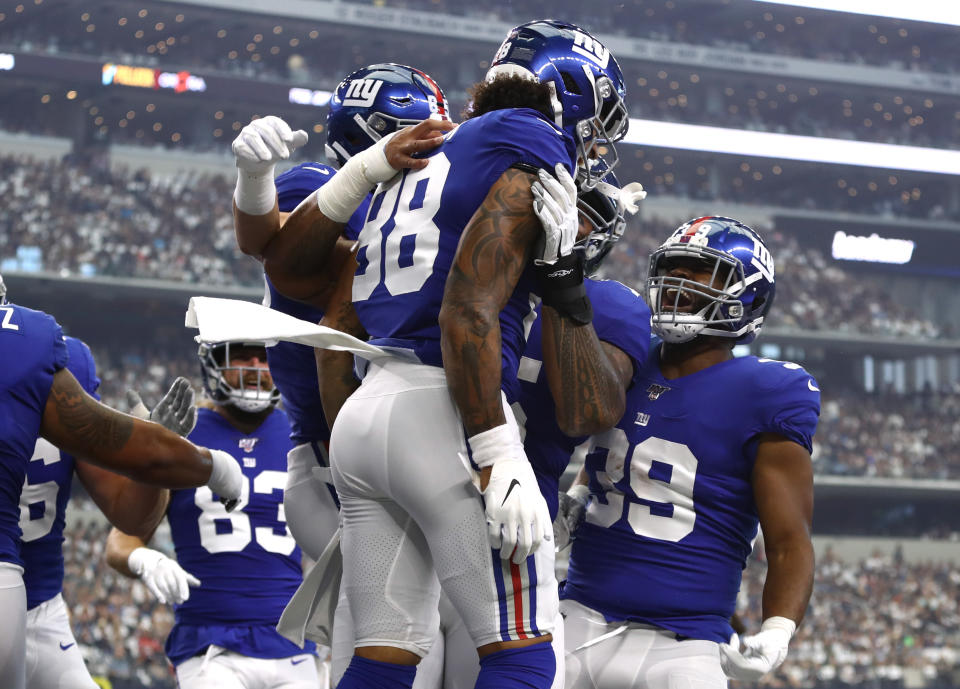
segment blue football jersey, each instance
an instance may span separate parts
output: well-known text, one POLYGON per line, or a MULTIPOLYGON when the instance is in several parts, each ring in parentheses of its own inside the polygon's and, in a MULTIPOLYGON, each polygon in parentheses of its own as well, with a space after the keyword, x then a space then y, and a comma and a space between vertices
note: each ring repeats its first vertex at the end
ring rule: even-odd
MULTIPOLYGON (((521 358, 518 374, 520 391, 518 420, 525 431, 524 446, 553 519, 557 515, 559 481, 577 445, 587 440, 587 436, 571 438, 561 431, 556 421, 556 409, 543 368, 540 307, 537 307, 538 316, 531 329, 525 350, 521 358)), ((650 311, 642 297, 630 288, 616 281, 586 279, 585 286, 594 311, 593 326, 600 340, 616 346, 634 361, 634 380, 646 361, 650 342, 650 311)))
POLYGON ((179 565, 202 581, 200 586, 191 589, 189 600, 175 607, 175 622, 166 644, 167 655, 176 665, 214 644, 253 658, 285 658, 304 651, 279 635, 274 628, 283 610, 302 580, 301 552, 288 531, 283 515, 283 491, 286 481, 286 454, 291 448, 288 416, 281 410, 274 410, 254 433, 244 434, 213 410, 199 408, 197 424, 189 439, 198 445, 225 450, 238 459, 245 477, 239 506, 229 514, 208 487, 172 491, 167 515, 179 565))
MULTIPOLYGON (((492 112, 463 123, 445 137, 445 142, 429 154, 430 162, 422 171, 407 170, 376 190, 359 241, 357 259, 359 266, 353 281, 353 302, 359 317, 375 345, 410 350, 423 363, 442 367, 438 319, 447 276, 463 231, 495 182, 512 166, 523 164, 552 170, 561 162, 572 172, 575 159, 574 141, 540 114, 530 109, 510 109, 492 112)), ((512 402, 516 397, 516 372, 528 326, 534 315, 530 296, 534 289, 532 271, 527 270, 500 316, 503 356, 503 387, 512 402)))
POLYGON ((586 459, 592 499, 571 553, 568 578, 560 594, 603 613, 610 620, 630 620, 654 625, 687 637, 726 642, 733 631, 729 624, 740 585, 741 573, 759 525, 751 480, 759 433, 776 433, 810 450, 819 415, 820 395, 814 379, 798 364, 748 357, 730 359, 688 376, 666 381, 659 371, 659 347, 654 347, 627 400, 627 411, 617 427, 596 437, 586 459))
MULTIPOLYGON (((328 442, 329 430, 324 416, 320 397, 313 348, 283 341, 267 349, 268 363, 274 382, 281 394, 284 407, 291 421, 291 437, 296 445, 309 442, 328 442)), ((336 169, 318 162, 307 162, 294 167, 275 178, 280 212, 292 212, 301 201, 332 178, 336 169)), ((277 291, 265 275, 266 286, 263 304, 267 307, 309 322, 318 323, 324 315, 322 311, 308 304, 285 297, 277 291)), ((344 231, 346 237, 353 240, 357 238, 366 216, 369 200, 365 200, 346 224, 344 231)))
POLYGON ((22 565, 20 554, 20 496, 27 470, 39 433, 45 405, 50 393, 54 374, 66 366, 69 357, 60 326, 47 314, 11 304, 0 305, 0 358, 4 363, 0 368, 0 561, 22 565))
MULTIPOLYGON (((74 470, 74 457, 62 452, 46 439, 39 438, 28 466, 20 501, 20 525, 22 532, 21 556, 24 563, 24 581, 26 586, 28 610, 58 595, 62 589, 64 572, 63 545, 66 506, 70 496, 74 470)), ((92 354, 85 343, 73 337, 65 337, 69 358, 67 367, 87 393, 99 400, 98 389, 100 384, 92 354)))

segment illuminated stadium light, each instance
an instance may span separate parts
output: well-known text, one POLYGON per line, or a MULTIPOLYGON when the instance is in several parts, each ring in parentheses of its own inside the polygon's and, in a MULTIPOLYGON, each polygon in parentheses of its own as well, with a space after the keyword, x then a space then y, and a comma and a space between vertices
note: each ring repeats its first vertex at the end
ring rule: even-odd
POLYGON ((868 236, 849 235, 841 231, 837 231, 834 236, 832 244, 832 255, 834 259, 895 264, 906 264, 911 260, 915 246, 914 242, 909 240, 880 237, 876 232, 868 236))
POLYGON ((675 123, 632 118, 624 143, 656 147, 771 158, 861 166, 885 169, 897 169, 931 173, 960 175, 960 151, 784 134, 675 123))
POLYGON ((321 107, 325 107, 329 102, 332 96, 332 92, 324 90, 314 90, 294 87, 289 90, 288 98, 290 103, 305 105, 311 105, 321 107))
POLYGON ((9 71, 14 69, 15 65, 15 56, 11 54, 7 53, 0 53, 0 71, 9 71))
POLYGON ((907 3, 900 0, 754 0, 760 2, 858 14, 960 26, 960 12, 955 1, 950 0, 911 0, 907 3))

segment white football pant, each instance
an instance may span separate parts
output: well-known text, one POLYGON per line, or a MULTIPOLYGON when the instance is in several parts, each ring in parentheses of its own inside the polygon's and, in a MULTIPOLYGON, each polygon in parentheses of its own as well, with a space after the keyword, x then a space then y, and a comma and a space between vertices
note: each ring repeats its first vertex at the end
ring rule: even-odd
POLYGON ((177 685, 179 689, 294 689, 318 689, 320 685, 316 655, 305 654, 279 659, 265 659, 248 657, 216 646, 210 646, 206 654, 189 659, 176 667, 177 685))
POLYGON ((28 611, 26 619, 26 689, 97 689, 98 685, 91 678, 70 626, 68 611, 62 596, 59 594, 28 611))
POLYGON ((330 472, 326 451, 320 443, 306 443, 297 446, 287 453, 287 482, 284 490, 283 507, 288 529, 297 544, 310 559, 317 561, 339 524, 339 509, 331 493, 330 472))
POLYGON ((565 689, 726 689, 727 680, 721 668, 718 643, 706 640, 677 640, 675 633, 647 625, 606 621, 602 614, 570 599, 560 602, 560 610, 565 617, 565 689), (611 636, 599 641, 606 633, 611 636))
POLYGON ((0 673, 5 689, 23 689, 25 685, 25 639, 26 617, 26 592, 22 576, 23 570, 20 566, 5 562, 0 562, 0 620, 0 673))
MULTIPOLYGON (((343 586, 353 614, 357 646, 392 646, 425 657, 433 642, 439 622, 438 604, 440 584, 463 620, 475 647, 551 633, 559 607, 552 546, 542 547, 522 565, 515 565, 490 550, 483 501, 468 463, 465 436, 441 368, 399 360, 371 363, 363 382, 341 409, 331 436, 331 459, 334 481, 341 500, 342 546, 344 562, 343 586)), ((516 421, 504 405, 509 424, 516 421)))

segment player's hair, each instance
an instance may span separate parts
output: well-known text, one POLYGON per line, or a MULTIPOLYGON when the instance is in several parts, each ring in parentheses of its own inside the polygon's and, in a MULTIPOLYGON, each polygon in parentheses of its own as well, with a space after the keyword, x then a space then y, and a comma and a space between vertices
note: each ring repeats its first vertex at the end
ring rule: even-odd
POLYGON ((476 117, 496 110, 523 107, 533 109, 541 113, 552 122, 554 118, 550 90, 548 84, 535 82, 522 76, 514 75, 500 75, 491 80, 479 82, 469 89, 469 103, 461 115, 464 120, 476 117))

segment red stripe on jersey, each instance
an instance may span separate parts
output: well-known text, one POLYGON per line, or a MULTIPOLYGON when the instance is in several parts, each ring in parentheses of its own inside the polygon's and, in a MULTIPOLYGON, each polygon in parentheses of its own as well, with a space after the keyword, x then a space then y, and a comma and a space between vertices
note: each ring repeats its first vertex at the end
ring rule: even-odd
POLYGON ((529 638, 525 631, 524 623, 522 594, 523 588, 523 584, 521 579, 519 566, 510 560, 510 570, 513 588, 515 623, 517 632, 517 636, 521 639, 529 638))

